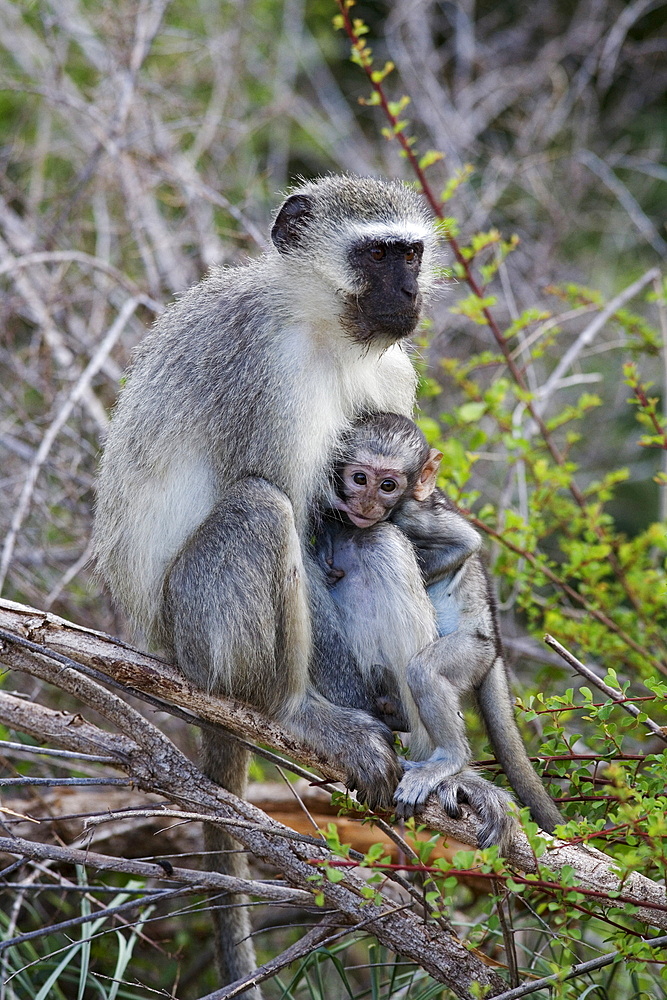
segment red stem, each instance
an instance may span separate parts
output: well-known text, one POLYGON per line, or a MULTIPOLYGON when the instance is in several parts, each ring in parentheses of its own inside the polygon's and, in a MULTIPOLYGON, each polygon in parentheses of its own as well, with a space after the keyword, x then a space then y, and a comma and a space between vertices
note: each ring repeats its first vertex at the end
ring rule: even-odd
POLYGON ((414 872, 418 871, 443 877, 454 876, 482 878, 490 880, 499 879, 506 880, 511 879, 515 882, 531 887, 558 892, 568 892, 572 891, 595 898, 630 904, 660 911, 667 911, 667 904, 656 903, 635 897, 622 895, 611 895, 603 891, 586 888, 582 886, 569 886, 541 879, 533 879, 514 873, 482 872, 476 868, 466 869, 458 869, 452 868, 445 870, 438 867, 421 864, 408 864, 368 862, 361 865, 356 861, 341 859, 328 860, 316 859, 308 859, 307 863, 316 867, 325 866, 345 868, 360 867, 391 871, 414 872))

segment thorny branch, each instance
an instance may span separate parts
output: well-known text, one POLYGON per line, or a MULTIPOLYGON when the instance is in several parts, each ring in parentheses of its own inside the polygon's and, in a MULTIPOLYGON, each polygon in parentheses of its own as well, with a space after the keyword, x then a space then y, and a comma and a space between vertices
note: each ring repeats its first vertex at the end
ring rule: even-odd
MULTIPOLYGON (((636 718, 643 712, 632 703, 628 702, 620 691, 611 687, 590 668, 577 659, 574 655, 551 636, 547 634, 544 638, 545 643, 557 652, 566 662, 631 715, 636 718)), ((653 735, 659 738, 662 742, 667 743, 667 732, 653 720, 646 716, 642 723, 647 726, 653 735)))
MULTIPOLYGON (((510 339, 502 329, 490 308, 484 302, 484 288, 476 276, 473 256, 464 253, 455 235, 445 229, 446 238, 464 280, 480 304, 480 313, 497 344, 514 382, 524 395, 523 404, 555 464, 564 467, 566 456, 556 443, 544 419, 546 403, 585 345, 592 340, 619 308, 660 274, 657 268, 650 269, 615 298, 590 324, 561 360, 538 396, 534 399, 523 371, 516 359, 510 339)), ((386 96, 383 81, 393 67, 390 63, 382 72, 374 69, 372 54, 363 37, 367 29, 363 22, 354 20, 350 13, 355 0, 336 0, 340 13, 340 24, 350 40, 353 61, 360 65, 367 77, 375 97, 390 125, 387 136, 397 140, 436 219, 445 222, 445 205, 437 196, 415 151, 414 140, 406 134, 407 122, 400 120, 386 96)), ((592 529, 599 539, 610 544, 608 558, 616 577, 622 585, 635 610, 641 615, 641 605, 625 572, 617 550, 618 544, 601 523, 592 523, 592 529)), ((575 502, 582 512, 586 512, 586 497, 572 476, 568 478, 567 487, 575 502)), ((667 674, 667 663, 652 659, 667 674)), ((498 536, 499 541, 505 546, 505 537, 498 536)), ((662 247, 666 245, 659 236, 662 247)))

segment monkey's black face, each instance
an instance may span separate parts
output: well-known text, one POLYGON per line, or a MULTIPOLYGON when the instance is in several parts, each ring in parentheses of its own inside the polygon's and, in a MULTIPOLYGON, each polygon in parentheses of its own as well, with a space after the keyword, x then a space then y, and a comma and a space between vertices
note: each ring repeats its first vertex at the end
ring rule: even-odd
POLYGON ((424 244, 420 241, 413 242, 368 240, 354 245, 349 252, 349 263, 359 281, 360 291, 355 294, 347 294, 341 322, 354 339, 362 343, 378 340, 393 343, 411 335, 420 319, 422 298, 418 283, 424 244))

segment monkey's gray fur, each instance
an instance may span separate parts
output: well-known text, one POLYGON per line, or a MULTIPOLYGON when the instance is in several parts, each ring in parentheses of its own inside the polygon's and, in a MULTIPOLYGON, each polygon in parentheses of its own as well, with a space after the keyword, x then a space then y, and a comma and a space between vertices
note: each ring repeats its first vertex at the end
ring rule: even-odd
MULTIPOLYGON (((184 674, 202 688, 244 699, 273 716, 298 736, 346 768, 349 783, 373 804, 388 805, 403 770, 392 749, 391 731, 364 711, 360 693, 342 694, 338 706, 316 689, 312 679, 333 678, 322 686, 333 696, 359 687, 357 664, 339 626, 320 568, 307 550, 308 512, 324 486, 334 444, 346 428, 365 411, 392 410, 411 414, 416 378, 402 341, 412 333, 435 276, 436 235, 420 196, 403 184, 335 175, 299 186, 278 211, 272 232, 274 246, 258 260, 236 268, 215 268, 161 317, 138 350, 111 425, 99 479, 95 535, 98 564, 113 593, 151 645, 174 657, 184 674)), ((246 908, 217 911, 218 954, 225 982, 242 977, 255 967, 249 935, 246 908)), ((246 759, 231 743, 204 736, 205 772, 236 794, 244 794, 246 759)), ((222 854, 215 866, 239 875, 246 871, 242 854, 222 854)), ((227 850, 235 844, 225 833, 209 830, 208 850, 227 850)))
POLYGON ((458 812, 457 797, 465 795, 484 821, 479 843, 505 846, 512 833, 506 793, 491 787, 467 768, 471 756, 460 706, 461 696, 475 692, 494 752, 515 791, 541 827, 550 832, 563 820, 532 768, 514 717, 490 581, 479 556, 481 537, 434 484, 441 454, 431 451, 418 426, 401 414, 368 414, 346 434, 339 448, 334 481, 342 504, 325 520, 318 541, 320 555, 333 570, 331 591, 345 632, 352 644, 370 692, 379 692, 381 706, 392 682, 400 697, 393 713, 408 723, 410 756, 395 795, 399 815, 412 815, 434 790, 447 812, 458 812), (345 526, 339 519, 360 508, 353 495, 345 495, 344 469, 362 472, 370 487, 359 485, 368 505, 380 479, 394 481, 402 474, 407 484, 384 497, 386 519, 366 528, 345 526), (414 496, 421 470, 430 477, 424 500, 414 496))

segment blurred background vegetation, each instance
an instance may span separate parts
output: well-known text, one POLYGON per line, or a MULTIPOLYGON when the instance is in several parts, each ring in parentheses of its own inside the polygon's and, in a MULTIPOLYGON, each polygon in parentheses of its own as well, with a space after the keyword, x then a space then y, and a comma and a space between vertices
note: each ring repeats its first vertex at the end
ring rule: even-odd
MULTIPOLYGON (((368 92, 367 80, 349 60, 346 38, 330 26, 335 7, 329 0, 154 2, 148 3, 16 2, 1 0, 2 85, 0 96, 0 236, 2 413, 0 427, 3 535, 12 523, 28 471, 51 424, 124 303, 132 294, 144 296, 42 462, 1 572, 8 575, 5 594, 70 614, 91 625, 121 631, 86 565, 94 468, 121 371, 156 308, 193 282, 212 264, 236 262, 260 250, 279 193, 297 176, 340 170, 412 178, 397 144, 381 137, 378 110, 356 102, 368 92)), ((409 2, 364 4, 357 12, 366 19, 378 65, 390 58, 398 68, 385 84, 393 99, 410 94, 409 116, 421 148, 440 149, 446 157, 428 172, 436 190, 467 162, 476 167, 470 181, 458 190, 451 208, 465 234, 494 227, 521 240, 500 274, 500 317, 509 320, 529 306, 555 309, 546 287, 573 281, 596 287, 609 297, 666 255, 666 5, 656 2, 459 3, 409 2)), ((584 467, 594 474, 620 458, 632 466, 633 490, 625 486, 618 517, 632 531, 658 514, 653 460, 634 447, 634 425, 611 353, 621 337, 612 325, 578 361, 609 405, 587 423, 584 467)), ((468 355, 491 345, 487 330, 452 318, 448 309, 465 288, 454 284, 432 309, 431 357, 468 355)), ((574 308, 554 351, 561 352, 588 320, 574 308)), ((663 365, 657 361, 650 375, 663 381, 663 365)))
MULTIPOLYGON (((650 272, 667 253, 667 4, 658 0, 543 0, 539 3, 399 0, 359 4, 352 13, 365 20, 376 66, 396 65, 382 85, 391 100, 412 99, 402 112, 419 149, 443 153, 426 173, 437 194, 469 163, 473 170, 444 206, 462 248, 472 248, 475 232, 518 236, 507 256, 494 234, 468 253, 473 265, 487 267, 495 323, 506 335, 505 352, 470 304, 465 275, 453 260, 419 344, 424 427, 445 451, 448 488, 490 531, 508 651, 523 682, 562 696, 568 677, 536 639, 545 627, 629 680, 649 680, 665 670, 665 490, 660 481, 666 442, 639 406, 657 439, 645 446, 621 366, 632 359, 639 381, 650 382, 660 425, 667 356, 664 280, 650 272), (529 389, 562 461, 556 461, 525 405, 529 389), (507 354, 519 364, 523 388, 508 376, 507 354), (546 566, 574 591, 575 599, 543 575, 546 566), (615 296, 607 322, 590 326, 615 296), (600 624, 600 613, 616 621, 616 631, 600 624), (566 371, 557 364, 573 349, 566 371)), ((155 313, 214 264, 234 264, 262 250, 280 193, 297 177, 344 171, 414 179, 397 141, 384 138, 381 111, 368 104, 369 82, 349 57, 349 40, 331 25, 338 8, 329 0, 0 0, 0 510, 2 595, 121 636, 126 630, 92 571, 89 543, 96 463, 124 367, 155 313)), ((552 754, 576 743, 565 712, 541 731, 552 754)), ((581 803, 563 783, 553 788, 581 814, 581 803)), ((632 988, 625 982, 607 995, 626 1000, 632 988)), ((609 802, 590 818, 606 822, 609 802)), ((353 989, 371 988, 361 972, 353 989)))

